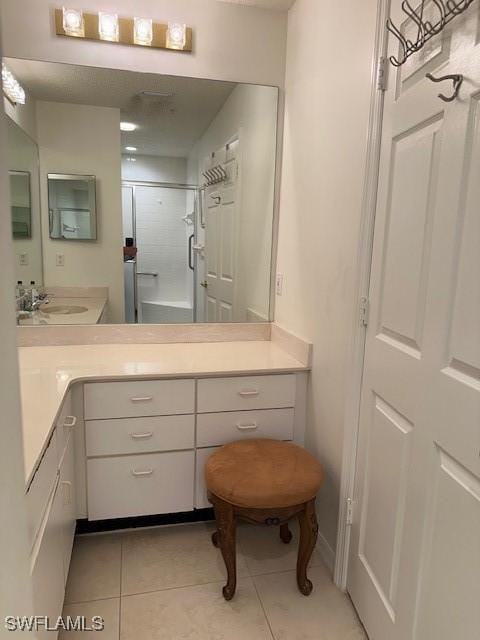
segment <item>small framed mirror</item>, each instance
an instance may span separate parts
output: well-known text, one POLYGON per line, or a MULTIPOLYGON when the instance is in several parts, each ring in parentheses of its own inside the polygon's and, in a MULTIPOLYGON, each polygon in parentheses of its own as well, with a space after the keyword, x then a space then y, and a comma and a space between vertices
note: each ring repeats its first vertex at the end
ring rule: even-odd
POLYGON ((11 210, 12 222, 13 238, 18 239, 27 238, 31 238, 32 234, 31 207, 31 198, 30 173, 25 171, 19 171, 9 170, 10 182, 11 210))
POLYGON ((96 192, 96 183, 95 176, 85 175, 48 174, 49 227, 51 239, 90 241, 97 239, 96 192))

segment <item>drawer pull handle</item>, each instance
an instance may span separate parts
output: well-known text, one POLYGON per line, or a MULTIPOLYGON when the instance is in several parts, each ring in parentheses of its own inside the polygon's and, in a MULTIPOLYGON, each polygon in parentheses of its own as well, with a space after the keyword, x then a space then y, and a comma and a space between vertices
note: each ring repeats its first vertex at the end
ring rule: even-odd
POLYGON ((236 425, 239 430, 245 430, 243 431, 252 430, 256 430, 258 427, 257 423, 255 422, 250 424, 245 424, 237 423, 236 425))
POLYGON ((144 397, 135 397, 131 398, 131 402, 145 402, 152 401, 154 397, 150 396, 146 396, 144 397))
POLYGON ((131 471, 131 472, 134 477, 143 477, 152 475, 154 472, 154 470, 153 469, 149 469, 147 470, 140 471, 134 470, 131 471))
POLYGON ((239 391, 238 394, 243 397, 247 397, 258 396, 260 392, 257 390, 242 390, 244 391, 239 391))
POLYGON ((134 433, 130 434, 132 439, 147 439, 152 437, 153 436, 153 432, 150 432, 146 433, 134 433))
POLYGON ((76 416, 66 416, 65 420, 63 424, 63 427, 67 428, 71 428, 75 426, 77 421, 77 420, 76 416))

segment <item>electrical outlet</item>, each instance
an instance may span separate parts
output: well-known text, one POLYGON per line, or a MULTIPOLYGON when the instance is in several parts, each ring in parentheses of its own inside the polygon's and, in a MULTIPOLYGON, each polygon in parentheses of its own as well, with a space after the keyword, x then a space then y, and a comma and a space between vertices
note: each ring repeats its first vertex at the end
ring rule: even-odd
POLYGON ((279 297, 280 296, 282 295, 283 287, 283 282, 284 278, 283 274, 278 273, 276 276, 276 293, 279 297))
POLYGON ((56 266, 59 267, 64 267, 65 265, 65 258, 64 254, 56 254, 56 266))
POLYGON ((29 263, 28 254, 26 253, 23 253, 19 254, 19 264, 22 266, 27 266, 29 263))

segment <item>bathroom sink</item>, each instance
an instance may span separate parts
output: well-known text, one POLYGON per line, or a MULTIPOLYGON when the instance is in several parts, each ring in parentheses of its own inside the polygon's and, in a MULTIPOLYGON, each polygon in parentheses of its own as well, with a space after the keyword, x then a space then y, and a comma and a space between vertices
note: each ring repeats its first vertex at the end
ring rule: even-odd
POLYGON ((83 313, 89 310, 87 307, 78 305, 70 305, 67 304, 63 305, 46 305, 41 307, 41 311, 46 314, 53 315, 69 315, 83 313))

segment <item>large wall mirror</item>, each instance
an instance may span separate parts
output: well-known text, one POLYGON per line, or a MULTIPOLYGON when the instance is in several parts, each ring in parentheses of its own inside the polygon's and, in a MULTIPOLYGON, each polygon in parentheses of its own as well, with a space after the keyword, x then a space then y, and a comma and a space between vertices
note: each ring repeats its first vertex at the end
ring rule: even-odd
POLYGON ((43 281, 43 273, 40 204, 39 171, 39 157, 37 143, 17 124, 7 117, 7 149, 10 189, 10 205, 15 261, 15 283, 12 283, 12 292, 17 281, 27 286, 33 281, 37 285, 41 285, 43 281))
MULTIPOLYGON (((21 322, 39 324, 112 322, 116 323, 269 322, 270 312, 278 89, 270 87, 12 59, 5 59, 7 65, 27 91, 27 107, 34 110, 40 174, 44 288, 47 300, 21 322)), ((11 149, 11 170, 29 171, 15 161, 16 150, 11 149)), ((32 221, 32 238, 36 226, 32 221)))

